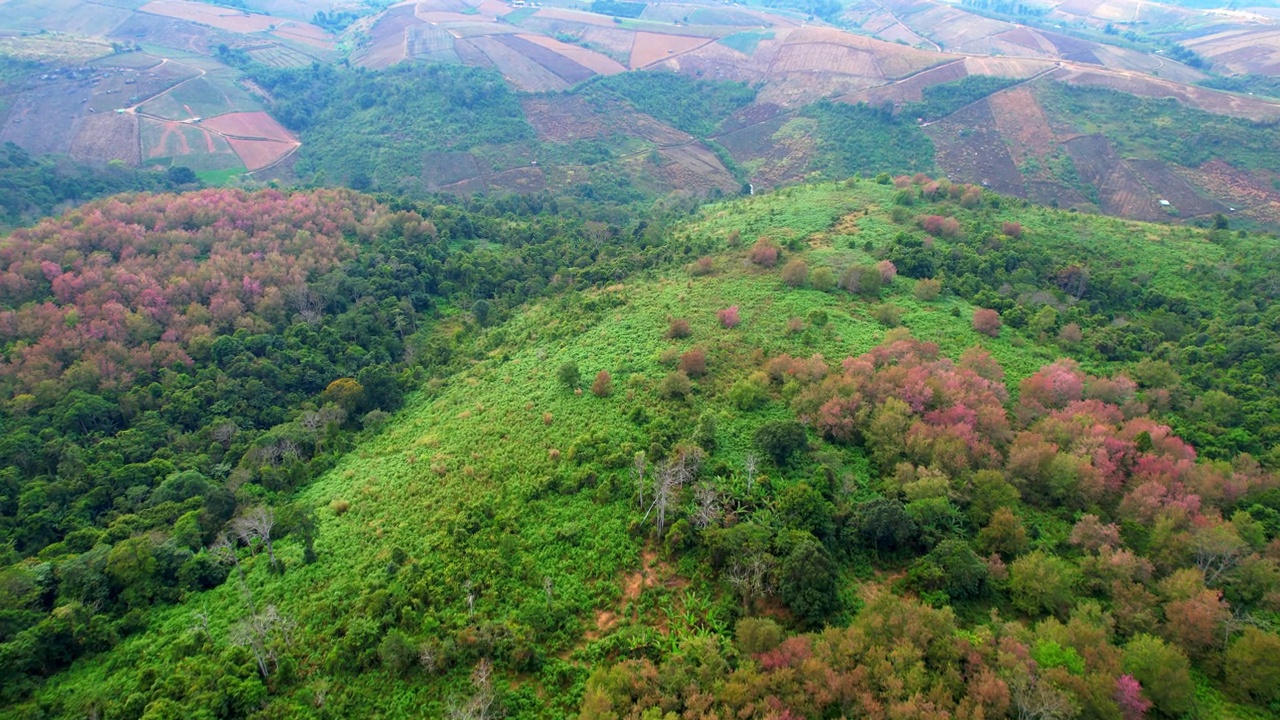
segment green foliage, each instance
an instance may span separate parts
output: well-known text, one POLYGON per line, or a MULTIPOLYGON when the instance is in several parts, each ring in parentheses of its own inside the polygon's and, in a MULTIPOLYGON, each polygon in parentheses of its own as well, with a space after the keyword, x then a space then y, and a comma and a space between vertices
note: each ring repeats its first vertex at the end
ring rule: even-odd
POLYGON ((251 78, 274 96, 273 115, 301 136, 298 172, 347 182, 358 172, 370 177, 376 187, 396 188, 401 177, 419 177, 427 153, 464 151, 487 145, 499 145, 535 137, 524 116, 517 96, 495 72, 458 65, 401 64, 380 73, 319 64, 296 70, 250 66, 251 78))
MULTIPOLYGON (((0 148, 0 229, 28 223, 68 203, 79 203, 112 194, 133 191, 156 191, 195 181, 195 177, 139 170, 114 165, 98 169, 64 158, 45 157, 33 158, 29 153, 9 141, 0 148)), ((174 171, 190 169, 174 168, 174 171)))
POLYGON ((781 563, 780 596, 801 623, 808 627, 822 627, 839 608, 836 579, 837 569, 827 550, 811 536, 807 536, 796 543, 790 554, 781 563))
POLYGON ((647 6, 644 2, 632 2, 625 0, 593 0, 590 7, 591 12, 609 16, 629 18, 639 18, 647 6))
MULTIPOLYGON (((678 129, 698 137, 707 137, 713 134, 721 122, 738 110, 752 103, 756 96, 756 91, 744 83, 724 81, 709 81, 667 71, 648 71, 619 74, 601 77, 586 85, 578 91, 586 97, 609 96, 623 99, 639 111, 652 116, 678 129)), ((639 3, 617 3, 625 6, 639 3)))
POLYGON ((755 654, 766 652, 778 646, 784 637, 782 628, 771 618, 744 617, 735 624, 735 641, 739 649, 744 653, 755 654))
POLYGON ((1194 689, 1186 656, 1177 648, 1154 636, 1143 634, 1132 638, 1124 647, 1123 666, 1125 671, 1131 674, 1142 684, 1144 695, 1150 699, 1157 710, 1168 716, 1177 717, 1191 709, 1194 689))
POLYGON ((577 364, 573 362, 568 362, 561 365, 557 372, 557 377, 561 384, 571 388, 575 388, 579 386, 581 377, 579 368, 577 364))
POLYGON ((1063 668, 1075 675, 1080 675, 1084 673, 1085 667, 1084 660, 1074 648, 1061 646, 1058 642, 1042 638, 1032 649, 1032 657, 1042 668, 1063 668))
POLYGON ((817 122, 816 138, 823 158, 819 169, 830 178, 842 179, 858 174, 865 176, 880 172, 927 171, 933 168, 933 143, 914 122, 894 117, 891 107, 872 108, 864 104, 853 105, 824 100, 802 109, 802 115, 817 122))
POLYGON ((922 92, 922 101, 905 104, 900 111, 902 116, 909 119, 919 118, 928 121, 935 121, 950 115, 963 107, 995 93, 1020 81, 1016 79, 990 75, 969 75, 957 81, 927 86, 922 92))
POLYGON ((760 426, 756 431, 753 437, 755 445, 768 455, 778 467, 785 466, 796 452, 806 448, 808 444, 807 434, 803 426, 795 422, 771 422, 760 426))
POLYGON ((1063 558, 1046 554, 1042 551, 1036 551, 1015 559, 1009 566, 1010 592, 1015 605, 1027 613, 1064 613, 1074 603, 1076 590, 1081 580, 1079 572, 1073 564, 1063 558))

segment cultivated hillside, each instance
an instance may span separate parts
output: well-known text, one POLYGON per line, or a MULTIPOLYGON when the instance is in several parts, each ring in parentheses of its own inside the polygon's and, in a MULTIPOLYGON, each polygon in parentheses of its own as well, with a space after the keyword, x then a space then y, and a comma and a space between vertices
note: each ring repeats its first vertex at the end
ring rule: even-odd
POLYGON ((215 4, 182 0, 98 3, 11 0, 0 23, 0 141, 90 164, 117 162, 147 170, 188 168, 207 184, 258 184, 273 180, 412 194, 553 194, 581 199, 598 208, 644 205, 662 198, 701 198, 863 173, 924 171, 1044 203, 1142 220, 1207 222, 1219 212, 1255 227, 1274 227, 1280 202, 1273 132, 1280 101, 1268 75, 1274 24, 1265 14, 1200 11, 1150 3, 1069 4, 1032 8, 994 3, 772 3, 767 7, 700 3, 459 1, 303 5, 287 0, 215 4), (728 100, 709 107, 702 101, 718 93, 728 100))

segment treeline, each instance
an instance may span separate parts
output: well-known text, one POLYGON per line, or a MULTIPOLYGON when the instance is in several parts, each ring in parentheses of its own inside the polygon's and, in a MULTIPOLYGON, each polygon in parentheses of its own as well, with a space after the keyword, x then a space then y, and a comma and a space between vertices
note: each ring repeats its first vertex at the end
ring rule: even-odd
POLYGON ((568 284, 612 281, 664 256, 654 239, 661 223, 589 228, 558 216, 556 202, 541 196, 457 205, 383 205, 347 190, 298 192, 212 190, 182 195, 137 195, 100 201, 0 240, 3 261, 0 377, 5 399, 0 415, 0 586, 0 671, 6 677, 1 699, 11 703, 82 654, 104 650, 147 624, 147 608, 223 582, 243 542, 258 549, 289 533, 302 539, 312 560, 310 508, 288 503, 293 491, 334 464, 361 433, 371 434, 425 377, 455 362, 451 337, 432 332, 441 307, 461 308, 467 319, 460 331, 501 320, 516 304, 568 284), (256 513, 271 518, 266 530, 245 520, 256 513))
POLYGON ((0 149, 0 229, 10 228, 31 222, 66 206, 121 192, 174 189, 190 179, 153 171, 138 170, 121 166, 97 168, 64 158, 45 157, 35 158, 12 142, 7 142, 0 149))

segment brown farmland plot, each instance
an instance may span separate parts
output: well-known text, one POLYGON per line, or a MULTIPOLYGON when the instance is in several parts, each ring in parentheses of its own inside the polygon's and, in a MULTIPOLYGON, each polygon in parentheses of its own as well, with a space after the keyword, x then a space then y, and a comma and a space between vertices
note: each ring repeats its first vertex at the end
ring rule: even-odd
POLYGON ((274 141, 237 139, 232 137, 227 139, 232 148, 247 168, 251 171, 259 170, 272 165, 292 153, 300 144, 274 141))
POLYGON ((132 114, 98 113, 84 118, 70 148, 70 154, 74 159, 101 161, 119 160, 133 166, 139 165, 140 160, 138 118, 132 114))
POLYGON ((297 138, 266 112, 256 111, 225 114, 205 120, 203 125, 222 135, 252 140, 268 140, 291 144, 298 144, 297 138))
POLYGON ((529 92, 538 92, 564 90, 569 84, 563 79, 517 50, 513 49, 494 37, 475 37, 467 41, 486 55, 503 75, 520 89, 529 92))
POLYGON ((626 67, 605 55, 577 45, 571 45, 543 35, 522 34, 517 36, 522 39, 553 51, 598 74, 605 75, 611 75, 626 71, 626 67))
POLYGON ((691 51, 712 42, 711 38, 663 34, 648 32, 638 32, 632 50, 629 64, 632 69, 643 68, 674 56, 691 51))
POLYGON ((503 45, 548 70, 571 86, 595 76, 594 72, 566 56, 541 44, 535 43, 519 35, 498 35, 493 38, 503 45))
POLYGON ((400 5, 385 12, 368 30, 368 44, 362 47, 354 54, 353 59, 358 65, 373 69, 384 69, 405 59, 405 33, 407 28, 423 23, 414 15, 414 5, 400 5))

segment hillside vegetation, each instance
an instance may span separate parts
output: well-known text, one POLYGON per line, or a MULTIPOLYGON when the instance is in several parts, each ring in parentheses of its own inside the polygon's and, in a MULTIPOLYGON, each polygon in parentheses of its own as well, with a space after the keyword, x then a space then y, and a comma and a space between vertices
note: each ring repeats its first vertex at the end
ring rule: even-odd
POLYGON ((142 197, 101 203, 9 238, 5 291, 13 294, 7 358, 59 342, 53 358, 7 380, 6 448, 29 448, 11 459, 4 495, 8 553, 0 653, 8 713, 16 717, 756 717, 1269 717, 1280 703, 1280 490, 1277 484, 1274 289, 1274 236, 1149 225, 1039 208, 944 180, 882 178, 805 186, 621 227, 559 219, 552 204, 388 206, 346 191, 142 197), (298 262, 297 298, 313 292, 321 312, 242 295, 261 279, 240 265, 255 252, 298 262), (191 293, 154 327, 139 317, 157 305, 95 296, 93 274, 109 272, 115 285, 191 293), (138 406, 136 417, 100 416, 75 409, 116 392, 138 406), (164 413, 195 392, 190 428, 164 413), (133 450, 145 417, 164 440, 133 450), (303 243, 280 224, 289 215, 317 239, 303 243), (111 341, 131 351, 106 373, 111 341), (299 388, 288 381, 302 362, 315 367, 299 388), (116 302, 124 321, 89 315, 116 302), (216 431, 236 411, 230 441, 216 431), (58 322, 19 320, 38 311, 58 322))

